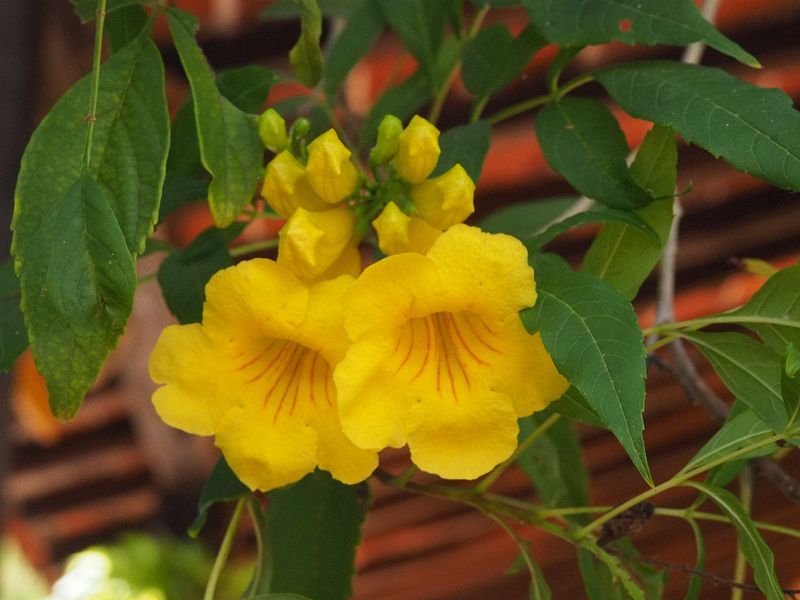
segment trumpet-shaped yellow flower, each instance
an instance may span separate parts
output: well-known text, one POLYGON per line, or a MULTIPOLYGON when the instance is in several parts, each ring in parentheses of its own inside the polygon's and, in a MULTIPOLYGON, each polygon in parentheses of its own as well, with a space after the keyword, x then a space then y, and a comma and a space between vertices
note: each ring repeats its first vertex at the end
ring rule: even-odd
POLYGON ((302 208, 309 210, 323 210, 331 208, 330 204, 318 196, 310 184, 306 169, 288 150, 284 150, 271 160, 267 167, 262 189, 262 195, 270 206, 280 215, 287 218, 291 216, 297 208, 302 208))
POLYGON ((308 162, 306 168, 310 184, 316 193, 328 203, 337 204, 354 191, 358 181, 358 168, 350 161, 351 151, 341 142, 334 129, 330 129, 310 143, 308 147, 308 162))
POLYGON ((202 324, 171 326, 163 331, 150 358, 150 375, 156 383, 163 384, 152 397, 159 416, 170 425, 198 435, 215 435, 215 442, 238 477, 252 489, 269 490, 297 481, 318 466, 347 484, 364 480, 378 464, 376 452, 358 448, 343 435, 337 413, 337 396, 332 377, 332 370, 345 353, 347 342, 343 324, 343 296, 354 280, 348 275, 307 286, 288 270, 271 260, 257 258, 219 272, 207 284, 202 324))
POLYGON ((413 461, 423 470, 448 478, 473 479, 487 472, 511 455, 517 444, 518 418, 542 409, 566 390, 568 383, 557 371, 538 336, 526 333, 517 312, 534 304, 536 296, 532 269, 528 266, 526 249, 511 236, 486 234, 473 227, 455 225, 437 239, 426 256, 412 253, 392 255, 367 268, 346 295, 348 310, 344 324, 353 343, 333 374, 338 391, 340 418, 345 434, 360 448, 379 448, 409 445, 413 461))
POLYGON ((412 187, 411 193, 418 215, 433 226, 443 230, 451 226, 462 222, 474 212, 474 197, 475 185, 465 170, 459 163, 440 176, 426 180, 412 187))
POLYGON ((399 136, 397 150, 393 160, 393 164, 402 178, 411 183, 419 183, 426 179, 436 166, 441 152, 438 142, 440 132, 435 126, 423 118, 415 115, 411 120, 408 125, 399 136))
POLYGON ((441 232, 423 219, 407 215, 393 202, 389 202, 379 216, 373 221, 373 225, 378 235, 379 245, 382 252, 388 255, 409 252, 426 253, 430 248, 441 232))

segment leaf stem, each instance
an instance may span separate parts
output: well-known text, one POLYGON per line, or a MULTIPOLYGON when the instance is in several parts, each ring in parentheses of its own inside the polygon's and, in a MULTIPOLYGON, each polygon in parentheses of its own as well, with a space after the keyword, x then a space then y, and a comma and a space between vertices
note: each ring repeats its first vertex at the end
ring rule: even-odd
POLYGON ((240 522, 245 507, 247 503, 247 496, 239 499, 224 537, 211 572, 203 598, 203 600, 213 600, 220 575, 230 552, 235 534, 240 522))
POLYGON ((572 79, 554 92, 534 97, 529 99, 507 107, 491 116, 487 119, 491 126, 517 115, 555 100, 559 99, 573 90, 595 80, 592 75, 585 74, 572 79))
POLYGON ((91 162, 91 154, 99 93, 100 73, 104 26, 106 14, 106 0, 98 0, 92 72, 89 111, 86 117, 88 128, 84 156, 85 168, 88 172, 91 162))
MULTIPOLYGON (((753 478, 752 467, 748 465, 741 474, 739 478, 740 486, 740 500, 745 511, 749 516, 752 506, 753 478)), ((737 545, 734 574, 734 582, 742 585, 745 581, 747 570, 747 562, 742 547, 741 539, 738 540, 737 545)), ((737 586, 731 589, 731 600, 742 600, 743 594, 743 590, 737 586)))
POLYGON ((234 247, 229 249, 230 256, 239 257, 245 255, 251 254, 265 250, 273 249, 278 247, 279 240, 276 238, 271 238, 273 239, 262 240, 234 247))

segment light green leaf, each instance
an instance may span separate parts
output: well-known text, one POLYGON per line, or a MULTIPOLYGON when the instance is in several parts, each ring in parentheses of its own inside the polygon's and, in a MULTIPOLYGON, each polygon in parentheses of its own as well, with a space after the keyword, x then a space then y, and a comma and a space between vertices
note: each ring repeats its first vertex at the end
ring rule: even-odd
POLYGON ((480 120, 473 123, 462 125, 449 129, 442 134, 439 139, 441 154, 436 167, 431 176, 432 177, 442 174, 458 163, 465 169, 475 184, 479 181, 482 170, 484 160, 489 148, 490 138, 490 126, 486 121, 480 120))
MULTIPOLYGON (((84 23, 95 19, 98 8, 98 0, 71 0, 76 13, 84 23)), ((141 3, 142 0, 107 0, 106 7, 106 14, 111 13, 123 7, 141 3)))
POLYGON ((755 58, 721 33, 710 23, 703 18, 693 0, 671 0, 665 3, 660 0, 523 0, 523 4, 527 9, 533 20, 551 42, 564 46, 587 44, 601 44, 616 40, 629 44, 663 44, 681 46, 700 41, 733 58, 751 67, 761 66, 755 58))
MULTIPOLYGON (((74 416, 110 351, 116 346, 131 310, 136 281, 134 262, 107 196, 91 176, 83 174, 61 196, 51 195, 47 198, 49 207, 34 219, 21 210, 16 213, 14 250, 20 265, 20 283, 23 309, 36 366, 46 379, 51 410, 59 418, 68 419, 74 416)), ((16 193, 23 198, 26 191, 23 183, 16 193)), ((23 173, 19 181, 30 175, 23 173)))
POLYGON ((333 479, 326 471, 316 471, 297 483, 270 493, 267 518, 268 524, 267 534, 273 554, 274 576, 271 591, 298 593, 317 600, 345 600, 351 596, 351 580, 354 573, 355 550, 361 539, 361 528, 369 501, 367 484, 345 485, 333 479))
POLYGON ((313 87, 322 79, 323 67, 323 58, 320 46, 320 40, 322 28, 322 16, 316 0, 294 0, 300 5, 301 33, 297 42, 289 54, 290 61, 298 80, 307 87, 313 87))
POLYGON ((548 104, 540 111, 535 123, 537 136, 547 162, 567 180, 574 188, 588 197, 616 208, 633 208, 645 206, 652 201, 651 196, 636 183, 626 163, 626 159, 629 149, 624 136, 613 114, 602 104, 594 99, 564 98, 556 102, 548 104))
POLYGON ((532 200, 508 205, 496 210, 480 222, 480 228, 489 233, 503 233, 515 236, 521 240, 544 229, 563 216, 579 199, 574 196, 565 196, 532 200))
POLYGON ((642 415, 645 397, 644 380, 646 373, 644 345, 636 316, 631 305, 606 283, 588 274, 566 271, 556 274, 544 273, 537 269, 537 301, 534 307, 521 312, 525 327, 532 332, 538 331, 557 368, 583 395, 589 404, 618 439, 645 480, 651 482, 642 435, 644 426, 642 415))
POLYGON ((682 336, 698 348, 737 399, 747 405, 767 424, 776 432, 784 431, 788 422, 787 413, 783 402, 780 385, 782 368, 781 357, 756 340, 744 334, 730 332, 722 333, 680 332, 682 336))
POLYGON ((208 512, 213 504, 236 500, 250 493, 249 488, 242 483, 230 468, 224 457, 220 457, 204 485, 198 504, 198 513, 194 521, 189 528, 188 533, 193 538, 197 537, 204 526, 207 519, 208 512))
POLYGON ((330 98, 335 98, 350 71, 377 41, 384 28, 384 23, 381 11, 374 0, 361 0, 356 8, 350 15, 343 29, 332 45, 328 54, 325 68, 324 83, 325 91, 330 98))
POLYGON ((258 135, 256 119, 245 114, 219 94, 212 71, 194 38, 197 22, 195 18, 177 9, 170 8, 166 12, 175 45, 191 87, 201 156, 204 167, 213 177, 208 193, 208 200, 215 223, 221 228, 231 224, 253 197, 258 179, 262 173, 263 149, 258 135))
MULTIPOLYGON (((610 283, 630 300, 635 297, 641 285, 658 262, 668 238, 673 218, 673 198, 655 201, 646 207, 634 211, 656 234, 655 238, 627 225, 614 223, 606 224, 594 240, 584 258, 582 270, 593 273, 610 283)), ((677 148, 674 131, 666 127, 655 126, 646 136, 630 169, 633 179, 654 197, 664 197, 673 194, 677 173, 677 148)))
POLYGON ((800 190, 800 114, 793 108, 792 99, 780 90, 761 88, 742 81, 719 69, 667 61, 629 63, 597 71, 594 75, 618 104, 633 116, 672 127, 688 142, 701 146, 716 156, 721 156, 736 169, 765 179, 779 187, 795 191, 800 190))
POLYGON ((0 372, 7 372, 12 366, 21 353, 28 347, 27 335, 20 306, 20 293, 19 282, 15 274, 12 259, 8 259, 0 265, 0 372))
POLYGON ((752 568, 756 585, 766 596, 770 600, 783 600, 785 597, 775 571, 773 554, 737 498, 729 491, 702 483, 689 480, 685 485, 695 488, 710 498, 728 518, 738 531, 740 546, 745 557, 752 568))

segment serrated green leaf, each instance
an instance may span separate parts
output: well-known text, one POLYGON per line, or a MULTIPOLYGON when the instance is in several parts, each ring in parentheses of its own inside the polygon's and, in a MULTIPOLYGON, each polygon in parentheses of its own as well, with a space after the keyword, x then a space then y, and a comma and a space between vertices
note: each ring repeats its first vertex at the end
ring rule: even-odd
POLYGON ((645 397, 644 380, 646 373, 644 345, 636 316, 631 305, 608 284, 588 274, 565 271, 557 274, 537 272, 537 301, 534 307, 521 313, 524 324, 530 332, 538 331, 557 368, 583 395, 589 404, 618 439, 645 480, 652 481, 647 462, 642 435, 644 426, 642 415, 645 397))
POLYGON ((192 538, 197 537, 204 526, 207 519, 209 509, 216 503, 232 501, 240 498, 250 493, 249 488, 242 483, 230 468, 224 457, 220 457, 204 485, 198 503, 198 512, 197 516, 189 528, 188 533, 192 538))
POLYGON ((175 45, 191 87, 201 158, 204 166, 213 178, 209 187, 208 200, 215 223, 221 228, 231 224, 253 197, 258 179, 262 172, 263 149, 258 135, 256 119, 242 112, 219 93, 210 67, 194 38, 198 22, 195 18, 175 8, 170 8, 166 12, 175 45))
POLYGON ((490 96, 512 81, 526 66, 535 52, 544 46, 547 42, 532 26, 527 26, 515 39, 505 25, 493 24, 482 29, 469 44, 465 50, 461 72, 465 87, 480 99, 490 96))
POLYGON ((277 81, 277 77, 273 71, 259 65, 249 65, 241 67, 228 69, 219 73, 216 81, 219 92, 237 108, 245 113, 259 113, 269 94, 272 85, 277 81))
POLYGON ((764 179, 779 187, 795 191, 800 190, 800 113, 793 109, 791 98, 780 90, 762 88, 746 83, 719 69, 667 61, 650 61, 629 63, 596 71, 595 76, 618 104, 633 116, 672 127, 688 142, 701 146, 717 157, 721 156, 736 169, 764 179))
POLYGON ((181 324, 201 322, 205 285, 216 272, 233 264, 233 260, 226 246, 241 233, 244 224, 236 223, 225 230, 211 228, 203 232, 186 248, 171 253, 161 264, 157 277, 167 306, 181 324))
POLYGON ((320 40, 322 29, 322 16, 316 0, 295 0, 300 6, 301 30, 300 37, 289 53, 289 58, 297 78, 304 86, 313 87, 322 79, 323 69, 323 57, 320 45, 320 40))
POLYGON ((489 233, 503 233, 514 236, 521 240, 545 228, 563 216, 579 199, 574 196, 565 196, 532 200, 508 205, 496 210, 480 222, 480 228, 489 233))
POLYGON ((422 70, 418 70, 399 85, 389 89, 382 94, 371 108, 363 125, 359 139, 359 146, 363 148, 373 145, 375 141, 378 127, 385 114, 392 114, 405 121, 413 115, 430 97, 430 88, 428 76, 422 70))
POLYGON ((667 3, 657 0, 523 0, 523 4, 527 9, 533 20, 551 42, 564 46, 587 44, 601 44, 616 40, 629 44, 663 44, 681 46, 700 41, 733 58, 751 67, 760 66, 757 60, 702 17, 695 3, 691 0, 672 0, 667 3))
POLYGON ((267 518, 268 524, 267 534, 273 554, 274 575, 272 591, 297 593, 319 600, 345 600, 350 597, 354 570, 355 550, 361 539, 361 528, 369 501, 367 484, 345 485, 333 479, 326 471, 316 471, 295 484, 270 492, 267 518))
POLYGON ((785 597, 774 569, 774 557, 769 547, 761 536, 750 517, 746 512, 737 498, 731 492, 702 483, 690 481, 685 484, 696 489, 710 498, 728 518, 738 531, 741 550, 753 570, 754 579, 756 584, 769 600, 783 600, 785 597))
MULTIPOLYGON (((107 196, 90 175, 84 173, 61 196, 48 196, 48 210, 34 219, 22 209, 15 214, 15 253, 20 264, 20 283, 23 311, 37 368, 46 379, 51 410, 60 419, 70 419, 79 408, 108 354, 117 344, 131 310, 136 282, 134 262, 107 196)), ((17 190, 18 198, 27 192, 24 185, 17 190)), ((30 175, 23 173, 21 180, 30 175)))
POLYGON ((356 8, 350 15, 343 30, 333 43, 327 56, 324 78, 325 91, 330 98, 335 98, 350 71, 377 41, 383 31, 384 25, 382 14, 375 0, 361 0, 356 8))
POLYGON ((645 206, 654 199, 636 183, 626 163, 629 148, 619 125, 611 112, 599 101, 577 98, 564 98, 556 102, 548 104, 540 111, 535 124, 536 134, 547 162, 567 180, 574 188, 588 197, 612 207, 627 209, 645 206))
POLYGON ((436 167, 431 175, 433 177, 442 174, 458 163, 464 168, 472 180, 477 183, 480 178, 485 157, 488 152, 490 140, 490 125, 485 121, 480 120, 473 123, 459 126, 449 129, 442 134, 439 139, 441 154, 436 167))
POLYGON ((105 24, 105 30, 110 48, 112 54, 122 49, 123 47, 136 38, 147 24, 148 17, 143 7, 136 5, 130 5, 115 11, 108 15, 105 24))
MULTIPOLYGON (((84 23, 95 19, 98 8, 98 0, 71 0, 76 13, 84 23)), ((142 0, 107 0, 106 7, 106 13, 108 14, 124 7, 136 4, 140 4, 142 0)))
MULTIPOLYGON (((586 253, 581 269, 595 274, 610 283, 631 301, 636 295, 641 285, 658 262, 668 238, 673 218, 673 198, 654 201, 649 205, 634 212, 657 234, 655 238, 626 225, 613 223, 605 225, 586 253)), ((647 134, 630 169, 634 180, 654 197, 663 197, 673 193, 677 174, 677 148, 674 132, 667 127, 655 126, 647 134)))
POLYGON ((8 259, 0 265, 0 372, 7 372, 12 366, 21 353, 27 348, 28 344, 27 334, 20 306, 20 291, 19 282, 15 274, 12 259, 8 259))
POLYGON ((698 348, 737 399, 747 405, 767 424, 776 432, 783 432, 789 422, 782 397, 780 385, 782 368, 781 357, 753 338, 743 334, 730 332, 722 333, 680 332, 682 336, 698 348))

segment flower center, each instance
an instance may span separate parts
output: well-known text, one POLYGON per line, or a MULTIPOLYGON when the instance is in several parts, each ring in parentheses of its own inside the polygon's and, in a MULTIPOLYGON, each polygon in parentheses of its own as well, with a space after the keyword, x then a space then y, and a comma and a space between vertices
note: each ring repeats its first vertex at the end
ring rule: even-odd
POLYGON ((394 366, 393 375, 401 377, 410 383, 419 382, 426 386, 432 386, 440 396, 450 397, 454 402, 459 402, 459 395, 469 393, 480 378, 484 370, 490 368, 496 357, 502 354, 499 344, 499 337, 480 316, 466 312, 439 312, 419 318, 411 319, 400 328, 396 345, 389 362, 394 366))
POLYGON ((335 392, 330 365, 318 352, 292 341, 281 339, 270 339, 242 352, 237 358, 237 366, 234 370, 235 377, 245 386, 257 386, 263 401, 263 407, 273 413, 273 423, 282 415, 290 417, 307 407, 325 403, 329 406, 334 406, 335 392))

